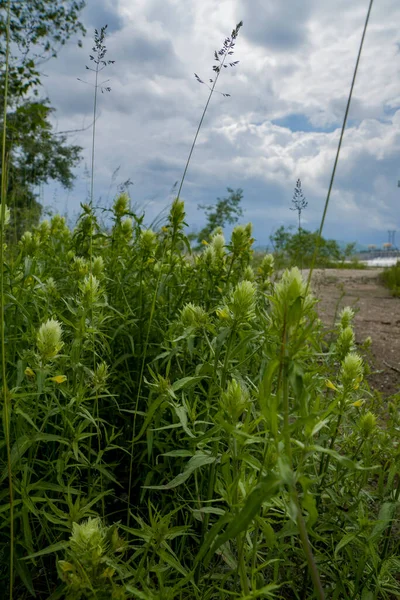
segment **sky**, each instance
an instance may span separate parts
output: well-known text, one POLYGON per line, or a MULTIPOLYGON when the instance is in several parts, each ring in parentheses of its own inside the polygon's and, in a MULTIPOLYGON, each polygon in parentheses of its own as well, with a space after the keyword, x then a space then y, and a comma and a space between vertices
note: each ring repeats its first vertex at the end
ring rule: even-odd
MULTIPOLYGON (((129 180, 132 202, 139 212, 145 211, 147 224, 165 212, 173 197, 174 184, 180 180, 209 91, 195 79, 194 72, 205 81, 213 76, 214 54, 239 21, 244 20, 232 58, 240 63, 223 71, 205 117, 182 190, 190 230, 199 230, 206 222, 198 204, 212 204, 227 194, 227 188, 243 188, 243 223, 252 222, 257 245, 268 245, 270 236, 280 225, 297 227, 297 214, 289 209, 298 177, 308 204, 302 215, 302 227, 313 231, 319 226, 333 165, 355 62, 369 0, 169 0, 88 0, 81 18, 88 31, 81 48, 71 39, 55 59, 43 64, 42 92, 56 110, 53 120, 56 131, 86 129, 68 135, 68 142, 83 146, 83 159, 72 192, 52 183, 42 191, 42 203, 73 216, 79 209, 79 203, 87 201, 91 155, 93 99, 93 79, 87 69, 95 29, 107 24, 107 59, 116 61, 101 73, 112 91, 99 94, 95 144, 95 203, 109 207, 120 184, 129 180)), ((388 241, 388 230, 398 230, 396 242, 400 245, 400 88, 400 3, 396 0, 378 0, 373 6, 323 236, 346 242, 377 245, 388 241)))

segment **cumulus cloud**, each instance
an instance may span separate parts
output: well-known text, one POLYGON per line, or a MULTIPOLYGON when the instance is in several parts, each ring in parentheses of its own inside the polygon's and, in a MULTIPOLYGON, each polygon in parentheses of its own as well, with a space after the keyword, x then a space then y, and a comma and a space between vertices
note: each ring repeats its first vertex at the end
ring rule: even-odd
MULTIPOLYGON (((146 205, 150 221, 168 202, 173 184, 180 179, 209 90, 194 80, 195 71, 206 81, 213 76, 213 54, 240 19, 244 21, 234 53, 240 65, 221 74, 218 90, 232 95, 229 99, 215 93, 205 118, 182 194, 185 198, 189 222, 200 229, 203 217, 196 204, 209 203, 224 195, 226 187, 243 187, 245 218, 254 221, 254 233, 260 244, 266 244, 273 228, 294 223, 294 215, 289 209, 296 179, 300 177, 309 202, 303 221, 309 229, 317 228, 327 190, 367 6, 364 0, 301 0, 288 0, 278 3, 273 0, 219 0, 116 0, 89 0, 83 15, 88 31, 83 50, 69 44, 57 60, 47 64, 44 90, 57 110, 55 122, 59 130, 90 126, 94 88, 77 82, 77 77, 85 78, 93 28, 110 23, 107 47, 116 64, 104 71, 104 79, 110 79, 111 93, 100 95, 96 139, 96 195, 103 198, 116 190, 111 186, 114 169, 120 167, 118 177, 134 181, 131 192, 135 201, 146 205)), ((325 232, 339 239, 376 243, 386 240, 387 230, 398 226, 400 126, 400 38, 397 25, 400 20, 400 6, 397 0, 383 0, 374 6, 359 72, 325 232)), ((86 164, 90 163, 91 128, 72 136, 70 141, 84 146, 86 164)), ((71 211, 76 210, 86 187, 81 181, 68 200, 71 211)), ((55 188, 49 187, 45 197, 51 198, 55 188)), ((64 192, 57 192, 61 207, 64 192)), ((83 178, 83 167, 77 177, 83 178)))

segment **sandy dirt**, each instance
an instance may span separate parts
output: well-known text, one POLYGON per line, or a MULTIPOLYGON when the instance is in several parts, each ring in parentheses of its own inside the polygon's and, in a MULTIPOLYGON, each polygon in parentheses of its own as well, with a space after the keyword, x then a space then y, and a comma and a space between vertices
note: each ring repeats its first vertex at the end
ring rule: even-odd
POLYGON ((394 298, 387 289, 380 284, 379 277, 381 269, 375 269, 361 270, 344 270, 336 269, 318 270, 314 272, 312 285, 315 295, 320 299, 318 311, 323 322, 327 328, 331 329, 335 320, 335 315, 345 306, 351 306, 356 312, 354 323, 357 343, 362 343, 369 335, 372 339, 370 362, 372 372, 368 379, 371 386, 379 391, 385 396, 400 392, 400 298, 394 298))

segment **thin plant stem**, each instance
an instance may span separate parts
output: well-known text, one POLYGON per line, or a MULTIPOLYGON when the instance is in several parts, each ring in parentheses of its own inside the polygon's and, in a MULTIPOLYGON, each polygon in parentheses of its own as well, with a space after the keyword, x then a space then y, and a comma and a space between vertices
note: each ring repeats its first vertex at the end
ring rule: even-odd
MULTIPOLYGON (((94 193, 94 176, 95 154, 95 147, 96 125, 97 102, 98 86, 98 82, 99 64, 96 64, 95 75, 94 101, 93 104, 93 122, 92 137, 91 160, 91 176, 90 199, 91 206, 93 209, 94 193)), ((92 244, 92 232, 91 234, 91 246, 92 244)))
MULTIPOLYGON (((291 470, 293 469, 290 432, 289 413, 290 408, 289 401, 289 377, 288 366, 289 362, 288 345, 288 336, 286 318, 285 319, 282 336, 280 362, 280 372, 283 376, 278 378, 282 388, 283 418, 283 432, 285 451, 288 462, 291 470)), ((313 553, 297 492, 294 481, 291 481, 289 485, 290 496, 296 508, 296 521, 302 546, 306 557, 308 567, 312 580, 314 586, 314 590, 318 600, 324 600, 325 596, 318 570, 313 553)))
MULTIPOLYGON (((129 527, 130 519, 130 507, 133 465, 133 449, 135 440, 136 424, 136 418, 142 386, 143 379, 151 328, 155 311, 156 302, 162 274, 160 269, 157 279, 152 300, 148 325, 143 351, 135 406, 132 437, 131 441, 130 450, 131 455, 130 460, 127 509, 127 527, 129 527)), ((212 96, 227 56, 227 52, 225 52, 223 59, 220 64, 220 68, 217 72, 196 131, 194 138, 185 166, 176 197, 176 201, 180 200, 180 195, 197 139, 208 108, 212 96)), ((165 244, 160 261, 162 263, 166 254, 167 248, 165 244)), ((237 33, 242 24, 242 21, 236 28, 237 33)), ((232 36, 235 40, 237 36, 236 32, 236 36, 232 36)), ((176 234, 173 231, 173 236, 176 234)))
POLYGON ((354 70, 343 121, 342 127, 335 159, 323 212, 315 247, 310 266, 306 288, 306 294, 308 290, 311 282, 312 273, 315 267, 316 258, 317 258, 321 241, 322 233, 328 208, 331 194, 334 182, 342 144, 345 131, 353 93, 364 43, 370 16, 374 0, 370 0, 363 31, 354 70))
MULTIPOLYGON (((206 103, 200 120, 197 128, 191 148, 188 156, 182 177, 180 183, 178 190, 177 197, 179 199, 183 185, 187 172, 194 149, 197 139, 205 117, 211 98, 218 80, 221 70, 220 70, 215 78, 214 82, 212 86, 206 103)), ((222 65, 225 60, 225 56, 222 63, 222 65)))
MULTIPOLYGON (((382 551, 381 560, 381 566, 383 563, 386 558, 392 531, 393 525, 395 519, 393 518, 390 522, 390 524, 386 530, 384 546, 382 551)), ((400 495, 400 473, 399 471, 398 476, 397 488, 395 493, 394 502, 397 505, 399 501, 400 495)))
MULTIPOLYGON (((220 64, 219 70, 217 71, 212 85, 210 89, 210 92, 198 125, 193 141, 186 163, 182 177, 179 186, 177 195, 177 199, 179 199, 183 185, 191 159, 197 140, 198 136, 204 120, 210 101, 215 89, 218 80, 221 73, 228 54, 229 53, 225 52, 223 59, 220 64)), ((235 36, 232 35, 233 40, 235 40, 237 36, 239 29, 242 25, 242 22, 240 22, 237 27, 235 36)))
POLYGON ((11 461, 11 447, 10 430, 12 407, 7 385, 5 345, 5 309, 4 286, 4 256, 5 234, 6 204, 7 189, 6 148, 7 112, 9 71, 10 49, 10 34, 11 12, 10 0, 8 0, 7 5, 5 76, 3 118, 2 149, 1 188, 0 243, 0 315, 1 349, 2 392, 3 400, 3 412, 4 432, 7 451, 7 467, 9 491, 10 511, 10 577, 9 598, 12 600, 13 596, 14 564, 14 496, 11 461))

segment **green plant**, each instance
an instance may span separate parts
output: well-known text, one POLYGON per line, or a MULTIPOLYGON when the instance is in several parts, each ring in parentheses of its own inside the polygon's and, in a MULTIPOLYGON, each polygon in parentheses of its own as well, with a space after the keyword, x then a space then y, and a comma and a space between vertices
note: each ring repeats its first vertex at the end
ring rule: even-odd
MULTIPOLYGON (((296 266, 277 275, 273 255, 254 258, 251 224, 235 226, 228 241, 217 228, 199 253, 191 255, 185 233, 185 205, 176 197, 164 226, 153 232, 133 210, 124 192, 115 199, 108 228, 102 228, 91 204, 85 206, 72 232, 58 214, 23 234, 15 255, 1 243, 3 263, 1 282, 3 403, 0 454, 0 483, 10 482, 0 490, 0 581, 10 586, 10 597, 59 599, 226 600, 233 598, 316 598, 390 600, 400 594, 397 523, 400 495, 399 396, 392 397, 382 420, 380 397, 369 388, 363 348, 355 345, 352 309, 342 310, 328 340, 317 316, 314 299, 296 266)), ((7 222, 3 174, 1 235, 7 222)), ((277 239, 289 244, 291 235, 283 229, 277 239)))
POLYGON ((301 234, 301 215, 303 211, 308 205, 308 203, 303 193, 300 179, 298 179, 295 187, 294 194, 292 200, 293 207, 290 207, 290 209, 298 213, 298 233, 301 234))
POLYGON ((242 209, 240 205, 243 197, 243 192, 240 188, 236 190, 228 187, 227 190, 230 194, 222 199, 217 197, 217 203, 214 205, 204 205, 200 204, 198 208, 204 211, 207 219, 207 223, 197 236, 197 241, 200 245, 204 241, 208 242, 211 235, 217 228, 223 228, 228 224, 233 224, 237 222, 239 218, 243 213, 242 209))
POLYGON ((80 0, 39 0, 32 3, 9 2, 10 23, 8 28, 7 10, 0 13, 0 54, 3 63, 8 63, 7 71, 3 70, 0 76, 0 98, 7 107, 7 120, 3 114, 1 125, 5 133, 6 151, 6 162, 2 162, 0 169, 6 169, 7 196, 11 212, 11 222, 7 232, 7 241, 16 243, 24 231, 38 223, 42 209, 36 188, 51 179, 59 182, 66 188, 70 188, 73 180, 73 169, 79 160, 81 147, 67 144, 66 134, 55 132, 50 122, 50 115, 54 110, 47 99, 38 99, 41 80, 40 64, 57 55, 61 47, 76 33, 86 33, 78 18, 85 3, 80 0))
POLYGON ((320 267, 334 266, 341 258, 341 252, 339 246, 335 240, 327 240, 320 236, 319 232, 312 232, 302 229, 295 233, 291 233, 289 228, 285 229, 282 225, 270 238, 275 250, 277 261, 284 266, 293 266, 300 263, 302 267, 310 267, 314 261, 315 266, 320 267), (318 256, 314 260, 314 254, 318 248, 318 256))
MULTIPOLYGON (((328 597, 349 598, 374 591, 376 598, 388 598, 397 587, 395 572, 398 547, 395 525, 398 483, 398 399, 383 424, 378 417, 376 400, 364 378, 364 362, 356 353, 351 310, 341 312, 330 339, 326 339, 314 309, 315 302, 296 268, 278 278, 271 254, 253 263, 251 226, 236 226, 229 241, 217 232, 196 256, 188 255, 183 242, 183 203, 173 205, 166 226, 157 233, 145 227, 141 217, 131 215, 125 195, 114 202, 112 229, 102 230, 87 206, 72 233, 58 215, 21 237, 20 253, 4 271, 5 289, 13 289, 13 300, 5 306, 6 369, 11 401, 10 456, 14 496, 15 597, 66 597, 167 598, 227 600, 231 597, 310 597, 315 586, 328 597), (96 539, 96 553, 84 558, 71 542, 87 524, 96 539), (117 527, 125 537, 124 552, 114 551, 111 540, 117 527), (92 254, 87 236, 93 228, 92 254), (151 304, 158 284, 157 301, 151 304)), ((8 581, 9 535, 2 536, 0 578, 8 581)), ((9 531, 11 514, 7 492, 0 496, 3 533, 9 531)), ((7 451, 0 447, 0 477, 7 479, 7 451)))
POLYGON ((400 263, 399 261, 394 265, 385 269, 380 276, 381 280, 384 285, 390 289, 391 293, 395 296, 400 296, 400 263))

